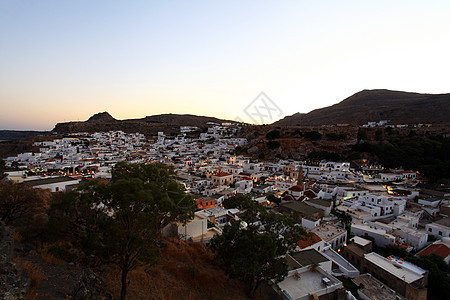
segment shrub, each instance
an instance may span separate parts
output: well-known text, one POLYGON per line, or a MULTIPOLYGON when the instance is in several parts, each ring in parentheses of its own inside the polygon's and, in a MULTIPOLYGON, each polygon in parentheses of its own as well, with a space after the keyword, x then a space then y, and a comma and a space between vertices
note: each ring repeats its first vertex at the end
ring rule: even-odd
POLYGON ((341 140, 345 140, 347 137, 347 135, 343 133, 339 134, 335 133, 329 133, 325 135, 328 140, 336 141, 341 140))
POLYGON ((274 130, 270 131, 270 132, 266 134, 266 138, 270 140, 277 139, 281 138, 280 137, 280 131, 276 130, 274 130))
POLYGON ((277 141, 272 141, 272 140, 268 142, 267 145, 269 149, 273 150, 279 148, 281 146, 279 142, 277 141))
POLYGON ((30 278, 31 282, 31 287, 34 288, 38 287, 40 283, 42 280, 46 280, 48 279, 45 275, 41 267, 26 261, 22 263, 22 267, 27 271, 27 276, 30 278))
POLYGON ((320 132, 314 131, 308 131, 310 132, 306 132, 304 136, 308 139, 312 141, 316 141, 321 139, 322 138, 322 134, 318 133, 320 132))
POLYGON ((307 157, 307 159, 314 160, 324 160, 337 161, 341 161, 342 159, 342 157, 338 154, 333 152, 323 151, 312 151, 307 157))

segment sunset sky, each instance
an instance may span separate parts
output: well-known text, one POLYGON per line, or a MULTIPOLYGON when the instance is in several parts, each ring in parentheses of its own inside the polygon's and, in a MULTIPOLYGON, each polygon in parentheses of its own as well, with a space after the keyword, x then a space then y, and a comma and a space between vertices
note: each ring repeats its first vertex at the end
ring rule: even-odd
POLYGON ((332 105, 361 90, 378 88, 427 93, 450 93, 450 1, 279 1, 164 1, 28 0, 0 0, 0 129, 18 129, 51 130, 57 122, 85 120, 95 113, 107 111, 117 119, 141 118, 152 114, 173 113, 204 115, 233 120, 237 118, 249 121, 243 111, 263 90, 282 111, 284 116, 332 105))

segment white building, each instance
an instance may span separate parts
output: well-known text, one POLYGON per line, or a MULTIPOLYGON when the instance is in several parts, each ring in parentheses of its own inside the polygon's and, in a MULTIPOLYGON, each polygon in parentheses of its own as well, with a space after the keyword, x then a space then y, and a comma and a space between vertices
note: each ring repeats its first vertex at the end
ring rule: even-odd
POLYGON ((382 247, 391 246, 395 245, 396 238, 392 235, 387 233, 386 230, 381 229, 377 229, 374 227, 369 225, 353 223, 351 227, 351 233, 357 236, 364 237, 368 236, 373 238, 377 246, 382 247))
POLYGON ((315 227, 310 231, 314 233, 318 236, 332 247, 332 249, 338 249, 345 244, 346 244, 347 240, 347 231, 344 229, 331 224, 322 224, 322 225, 315 227))
POLYGON ((440 239, 444 237, 450 237, 450 218, 447 217, 426 225, 425 228, 427 233, 436 237, 440 239))
POLYGON ((80 179, 75 179, 68 177, 54 177, 52 178, 39 179, 26 181, 25 180, 24 184, 30 187, 37 188, 45 189, 49 189, 53 192, 62 192, 66 191, 67 187, 72 185, 77 185, 80 181, 80 179))

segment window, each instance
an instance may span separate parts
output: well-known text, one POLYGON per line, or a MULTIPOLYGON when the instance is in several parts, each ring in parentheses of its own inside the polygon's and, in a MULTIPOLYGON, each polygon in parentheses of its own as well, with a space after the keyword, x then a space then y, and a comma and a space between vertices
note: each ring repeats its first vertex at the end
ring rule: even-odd
POLYGON ((431 232, 432 232, 432 228, 428 228, 428 231, 431 232))
POLYGON ((439 234, 441 237, 442 235, 442 231, 439 231, 438 235, 439 234))

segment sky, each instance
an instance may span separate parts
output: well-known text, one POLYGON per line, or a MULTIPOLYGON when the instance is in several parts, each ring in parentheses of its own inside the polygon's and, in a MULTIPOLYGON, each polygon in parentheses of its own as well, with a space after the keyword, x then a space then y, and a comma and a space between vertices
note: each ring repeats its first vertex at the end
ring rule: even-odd
POLYGON ((450 93, 450 1, 379 0, 375 1, 280 1, 190 1, 38 0, 0 0, 0 129, 51 130, 57 122, 86 120, 95 113, 106 111, 117 119, 142 118, 149 115, 168 113, 203 115, 255 123, 262 121, 270 123, 282 117, 299 112, 306 113, 312 110, 335 104, 363 89, 386 89, 425 93, 450 93), (252 118, 252 112, 262 107, 260 96, 262 91, 273 110, 263 119, 252 118))

